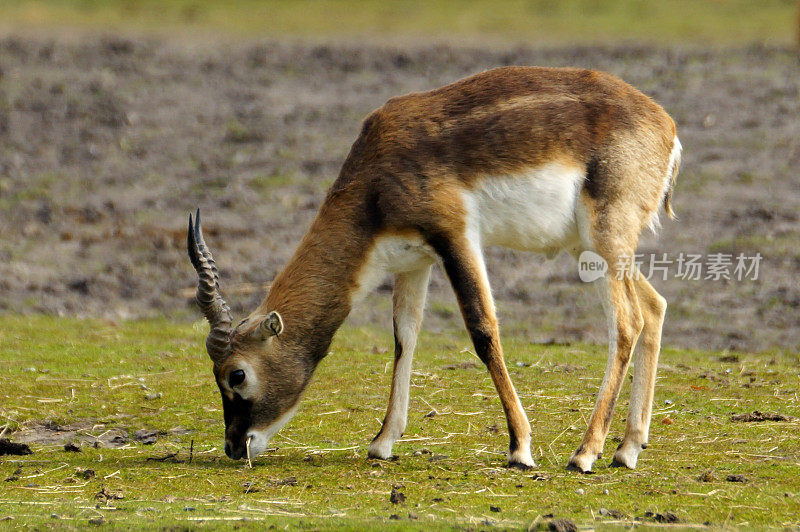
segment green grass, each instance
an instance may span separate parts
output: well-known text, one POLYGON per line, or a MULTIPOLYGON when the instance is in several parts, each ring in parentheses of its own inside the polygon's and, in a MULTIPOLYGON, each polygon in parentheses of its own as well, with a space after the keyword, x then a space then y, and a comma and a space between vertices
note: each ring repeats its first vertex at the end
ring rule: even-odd
MULTIPOLYGON (((544 346, 504 338, 507 362, 533 426, 533 452, 539 468, 529 473, 504 468, 507 435, 499 402, 483 367, 448 370, 445 365, 472 360, 466 336, 460 332, 422 336, 415 366, 408 430, 396 447, 397 461, 381 462, 366 459, 367 445, 379 428, 388 393, 391 355, 389 331, 344 329, 308 389, 300 414, 273 440, 277 449, 256 459, 251 470, 222 456, 220 402, 202 346, 204 327, 153 321, 115 323, 35 317, 5 317, 0 320, 0 426, 15 430, 48 419, 60 424, 88 422, 85 434, 98 436, 110 429, 189 429, 188 435, 163 435, 155 445, 128 444, 116 449, 83 445, 81 453, 66 453, 58 446, 33 445, 34 455, 1 459, 0 478, 19 477, 0 484, 0 521, 2 525, 82 527, 97 518, 112 526, 231 526, 231 520, 261 528, 271 524, 313 528, 449 529, 456 526, 484 528, 486 521, 502 527, 526 527, 550 514, 584 525, 655 523, 645 512, 674 513, 683 524, 709 523, 718 526, 800 526, 800 433, 797 422, 732 423, 729 415, 757 410, 800 416, 797 353, 737 354, 738 360, 722 362, 718 353, 664 349, 650 445, 635 471, 608 468, 604 458, 591 476, 566 472, 563 468, 582 435, 605 364, 605 347, 592 345, 544 346), (392 486, 398 486, 408 499, 397 506, 389 501, 392 486), (125 497, 107 502, 95 497, 104 488, 125 497), (147 460, 177 452, 179 462, 147 460), (745 475, 747 483, 726 482, 730 474, 745 475), (92 468, 96 476, 86 479, 77 472, 92 468), (619 512, 620 518, 600 513, 601 508, 619 512), (709 470, 713 481, 697 480, 709 470), (193 460, 186 462, 193 440, 193 460)), ((623 431, 627 396, 622 397, 605 452, 610 456, 623 431)))
POLYGON ((396 0, 243 0, 216 2, 201 0, 5 0, 0 6, 0 22, 10 29, 66 27, 86 28, 104 31, 133 30, 168 32, 180 31, 249 36, 355 37, 423 36, 467 38, 483 36, 505 40, 519 40, 539 42, 582 42, 640 40, 655 42, 732 43, 753 42, 788 43, 794 40, 797 27, 796 0, 597 0, 508 0, 478 1, 432 0, 427 2, 396 0))

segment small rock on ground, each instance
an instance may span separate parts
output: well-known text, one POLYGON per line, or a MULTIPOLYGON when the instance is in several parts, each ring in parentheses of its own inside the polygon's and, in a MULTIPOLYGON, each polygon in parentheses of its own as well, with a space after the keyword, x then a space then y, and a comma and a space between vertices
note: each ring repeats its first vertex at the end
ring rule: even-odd
POLYGON ((549 530, 553 532, 577 532, 578 529, 575 523, 570 520, 566 519, 556 519, 549 522, 549 530))

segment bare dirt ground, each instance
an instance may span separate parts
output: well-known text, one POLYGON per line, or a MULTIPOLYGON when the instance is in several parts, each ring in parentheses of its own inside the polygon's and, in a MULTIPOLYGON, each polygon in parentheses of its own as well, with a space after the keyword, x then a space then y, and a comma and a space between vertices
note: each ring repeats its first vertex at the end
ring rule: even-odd
MULTIPOLYGON (((800 325, 800 225, 798 218, 800 147, 800 80, 797 51, 779 48, 753 47, 723 50, 661 49, 638 46, 487 49, 418 44, 403 48, 366 45, 315 45, 266 42, 238 45, 182 45, 146 39, 86 38, 71 41, 5 37, 0 42, 0 311, 122 318, 161 315, 185 319, 195 315, 191 302, 194 274, 184 252, 186 215, 197 206, 203 209, 208 240, 216 256, 234 310, 252 309, 262 297, 262 288, 287 261, 335 177, 365 114, 393 95, 436 87, 483 69, 510 64, 589 67, 613 72, 658 100, 677 121, 685 152, 674 201, 680 220, 666 223, 659 236, 645 235, 640 248, 643 253, 762 253, 757 281, 652 281, 670 302, 664 341, 666 345, 757 350, 775 347, 798 349, 800 325)), ((488 263, 506 334, 521 334, 535 341, 605 340, 605 324, 596 295, 579 281, 573 258, 563 255, 553 260, 503 249, 489 249, 488 263)), ((440 271, 434 276, 426 326, 436 328, 461 326, 450 290, 440 271)), ((388 283, 376 297, 354 311, 353 321, 389 324, 388 283)))

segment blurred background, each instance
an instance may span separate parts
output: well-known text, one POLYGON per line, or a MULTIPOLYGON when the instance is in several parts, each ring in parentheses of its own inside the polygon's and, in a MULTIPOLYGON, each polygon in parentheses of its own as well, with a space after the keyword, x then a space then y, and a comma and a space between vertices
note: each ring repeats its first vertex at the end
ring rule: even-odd
POLYGON ((520 0, 438 0, 420 1, 398 0, 232 0, 225 1, 175 0, 4 0, 1 18, 6 29, 19 30, 37 29, 55 32, 81 30, 172 34, 179 33, 236 38, 285 37, 351 39, 356 38, 397 39, 411 38, 456 39, 474 43, 489 39, 502 42, 571 43, 635 41, 676 44, 733 44, 752 43, 789 44, 796 35, 797 0, 520 0))
MULTIPOLYGON (((673 201, 679 220, 666 221, 658 236, 644 235, 641 247, 643 253, 762 254, 758 280, 653 280, 670 303, 663 343, 683 347, 755 350, 797 350, 800 345, 800 226, 797 207, 800 196, 800 78, 798 52, 800 5, 796 0, 648 0, 346 1, 4 0, 0 5, 0 313, 40 313, 116 320, 160 316, 182 320, 198 319, 192 300, 195 277, 184 250, 187 213, 199 205, 229 301, 238 313, 256 307, 267 284, 287 261, 335 177, 364 116, 391 96, 440 86, 481 70, 509 64, 588 67, 615 73, 657 100, 676 119, 685 154, 673 201)), ((572 257, 551 259, 502 249, 489 249, 488 263, 504 331, 536 342, 605 341, 605 322, 595 293, 580 282, 572 257)), ((457 305, 440 270, 433 278, 426 323, 430 330, 461 326, 457 305)), ((390 326, 390 278, 372 299, 354 310, 351 323, 390 326)))

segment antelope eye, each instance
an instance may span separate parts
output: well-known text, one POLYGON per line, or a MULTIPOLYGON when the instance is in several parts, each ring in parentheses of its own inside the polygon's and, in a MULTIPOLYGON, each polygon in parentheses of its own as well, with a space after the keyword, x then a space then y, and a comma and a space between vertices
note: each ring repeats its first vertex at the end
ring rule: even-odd
POLYGON ((235 387, 243 383, 245 379, 245 374, 244 370, 238 369, 240 370, 235 370, 230 373, 228 378, 229 384, 231 388, 235 387))

